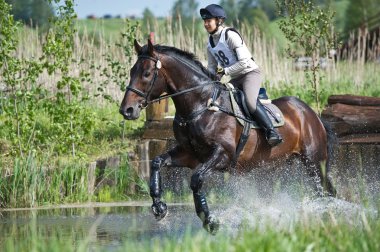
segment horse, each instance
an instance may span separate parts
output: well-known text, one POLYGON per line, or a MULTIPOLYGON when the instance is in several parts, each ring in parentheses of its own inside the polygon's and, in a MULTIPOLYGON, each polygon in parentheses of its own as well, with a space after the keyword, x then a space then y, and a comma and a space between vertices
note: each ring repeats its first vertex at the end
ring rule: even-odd
POLYGON ((152 211, 157 220, 163 219, 167 213, 167 206, 161 198, 162 192, 162 185, 160 171, 163 167, 188 167, 194 171, 191 177, 190 186, 192 191, 196 214, 201 220, 205 229, 214 234, 218 229, 220 224, 217 217, 210 212, 202 186, 206 178, 215 171, 225 172, 232 168, 237 174, 243 174, 255 168, 257 169, 273 162, 284 161, 295 155, 301 159, 308 169, 319 178, 324 195, 335 195, 336 191, 326 173, 329 169, 331 133, 318 116, 308 105, 295 97, 281 97, 272 101, 283 113, 285 125, 277 129, 283 138, 284 143, 271 148, 266 141, 264 134, 260 129, 251 129, 246 144, 237 158, 236 150, 243 128, 234 116, 225 112, 232 107, 228 93, 223 91, 222 85, 215 78, 197 59, 194 54, 173 47, 161 45, 153 45, 149 39, 147 45, 142 46, 135 40, 134 45, 137 56, 137 60, 130 71, 130 80, 121 103, 119 111, 127 121, 138 119, 143 108, 154 102, 171 97, 176 110, 173 125, 174 134, 177 144, 174 148, 152 159, 149 185, 152 202, 152 211), (215 100, 224 110, 210 110, 209 100, 215 93, 214 89, 222 89, 215 100))

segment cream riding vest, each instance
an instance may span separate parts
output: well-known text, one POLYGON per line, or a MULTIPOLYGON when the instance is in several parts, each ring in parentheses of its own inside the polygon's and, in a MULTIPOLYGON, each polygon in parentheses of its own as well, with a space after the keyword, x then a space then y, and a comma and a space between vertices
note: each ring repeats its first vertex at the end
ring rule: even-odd
POLYGON ((228 67, 232 65, 238 61, 238 59, 236 53, 228 47, 228 46, 225 39, 226 38, 225 34, 227 29, 225 28, 224 28, 221 33, 220 38, 218 44, 214 47, 211 46, 210 42, 208 42, 208 49, 213 55, 217 62, 224 68, 228 67))

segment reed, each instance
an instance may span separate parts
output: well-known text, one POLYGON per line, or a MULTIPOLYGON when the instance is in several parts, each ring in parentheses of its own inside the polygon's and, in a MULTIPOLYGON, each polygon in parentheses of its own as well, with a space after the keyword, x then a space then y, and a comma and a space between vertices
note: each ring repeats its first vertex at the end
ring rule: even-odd
MULTIPOLYGON (((90 73, 91 82, 85 87, 89 90, 94 91, 94 87, 97 87, 99 83, 107 81, 108 77, 103 74, 101 70, 110 68, 105 56, 108 55, 114 60, 125 64, 126 69, 130 69, 131 65, 125 56, 122 48, 118 46, 121 39, 121 33, 125 24, 119 19, 106 21, 94 20, 78 21, 79 32, 75 39, 75 50, 74 57, 77 62, 83 62, 77 67, 72 67, 77 75, 82 70, 90 73), (90 33, 86 27, 92 27, 90 33), (114 22, 113 26, 106 22, 114 22)), ((372 60, 379 58, 378 52, 379 44, 374 44, 370 49, 362 44, 353 41, 363 41, 363 36, 366 41, 377 41, 367 33, 363 34, 352 35, 349 42, 351 50, 344 50, 338 53, 336 62, 327 56, 328 67, 322 72, 323 80, 328 83, 325 87, 331 86, 332 90, 326 89, 325 92, 331 93, 335 92, 347 93, 355 89, 355 94, 362 94, 366 85, 372 86, 373 95, 378 95, 380 87, 380 75, 378 63, 372 60), (370 61, 366 62, 363 56, 367 54, 370 61), (339 90, 333 88, 339 84, 339 90)), ((242 23, 240 30, 255 59, 261 67, 265 78, 266 86, 275 89, 280 89, 286 86, 299 88, 302 93, 306 84, 304 72, 295 70, 293 59, 286 57, 273 37, 268 37, 254 27, 248 26, 242 23)), ((150 29, 154 31, 154 42, 175 47, 194 53, 203 64, 207 65, 206 54, 207 33, 202 28, 199 20, 194 20, 192 27, 183 27, 180 21, 175 22, 170 18, 156 20, 153 24, 149 24, 150 29)), ((18 55, 26 58, 37 57, 41 55, 41 45, 43 40, 36 31, 25 28, 20 34, 22 38, 17 51, 18 55)), ((118 86, 113 83, 109 83, 106 87, 106 93, 111 95, 116 100, 120 101, 123 94, 118 86)), ((41 83, 48 86, 52 79, 60 77, 43 75, 40 79, 41 83)), ((142 44, 148 36, 140 32, 137 36, 142 44)), ((132 64, 136 59, 135 55, 132 59, 132 64)))
POLYGON ((61 160, 53 162, 48 155, 44 157, 37 157, 31 152, 26 159, 16 158, 13 167, 7 168, 0 166, 0 207, 13 208, 27 207, 91 201, 101 201, 105 202, 110 201, 127 200, 133 197, 134 191, 133 185, 137 183, 138 178, 134 170, 129 164, 127 157, 122 157, 119 169, 107 169, 107 167, 101 172, 99 167, 94 173, 89 173, 89 163, 82 160, 61 160), (102 183, 102 181, 107 181, 113 185, 108 187, 106 183, 102 183), (96 180, 101 180, 96 184, 89 184, 95 182, 93 175, 96 180))

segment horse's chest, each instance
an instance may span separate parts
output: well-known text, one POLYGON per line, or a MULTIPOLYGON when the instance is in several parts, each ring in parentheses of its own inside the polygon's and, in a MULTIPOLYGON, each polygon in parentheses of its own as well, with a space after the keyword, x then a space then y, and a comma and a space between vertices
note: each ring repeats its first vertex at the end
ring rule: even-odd
POLYGON ((210 148, 210 134, 207 135, 207 134, 204 129, 200 129, 199 127, 188 127, 182 131, 178 140, 180 144, 185 145, 186 145, 192 149, 192 150, 198 154, 203 154, 201 153, 209 152, 210 148))

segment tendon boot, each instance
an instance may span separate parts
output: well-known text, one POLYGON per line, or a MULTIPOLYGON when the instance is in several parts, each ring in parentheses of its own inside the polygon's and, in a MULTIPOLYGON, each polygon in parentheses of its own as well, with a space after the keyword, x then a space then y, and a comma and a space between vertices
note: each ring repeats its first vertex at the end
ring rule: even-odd
POLYGON ((273 147, 283 142, 283 140, 281 136, 274 128, 272 122, 266 112, 266 110, 259 100, 257 100, 256 112, 251 113, 253 117, 253 118, 259 125, 259 126, 263 128, 268 144, 272 147, 273 147))

